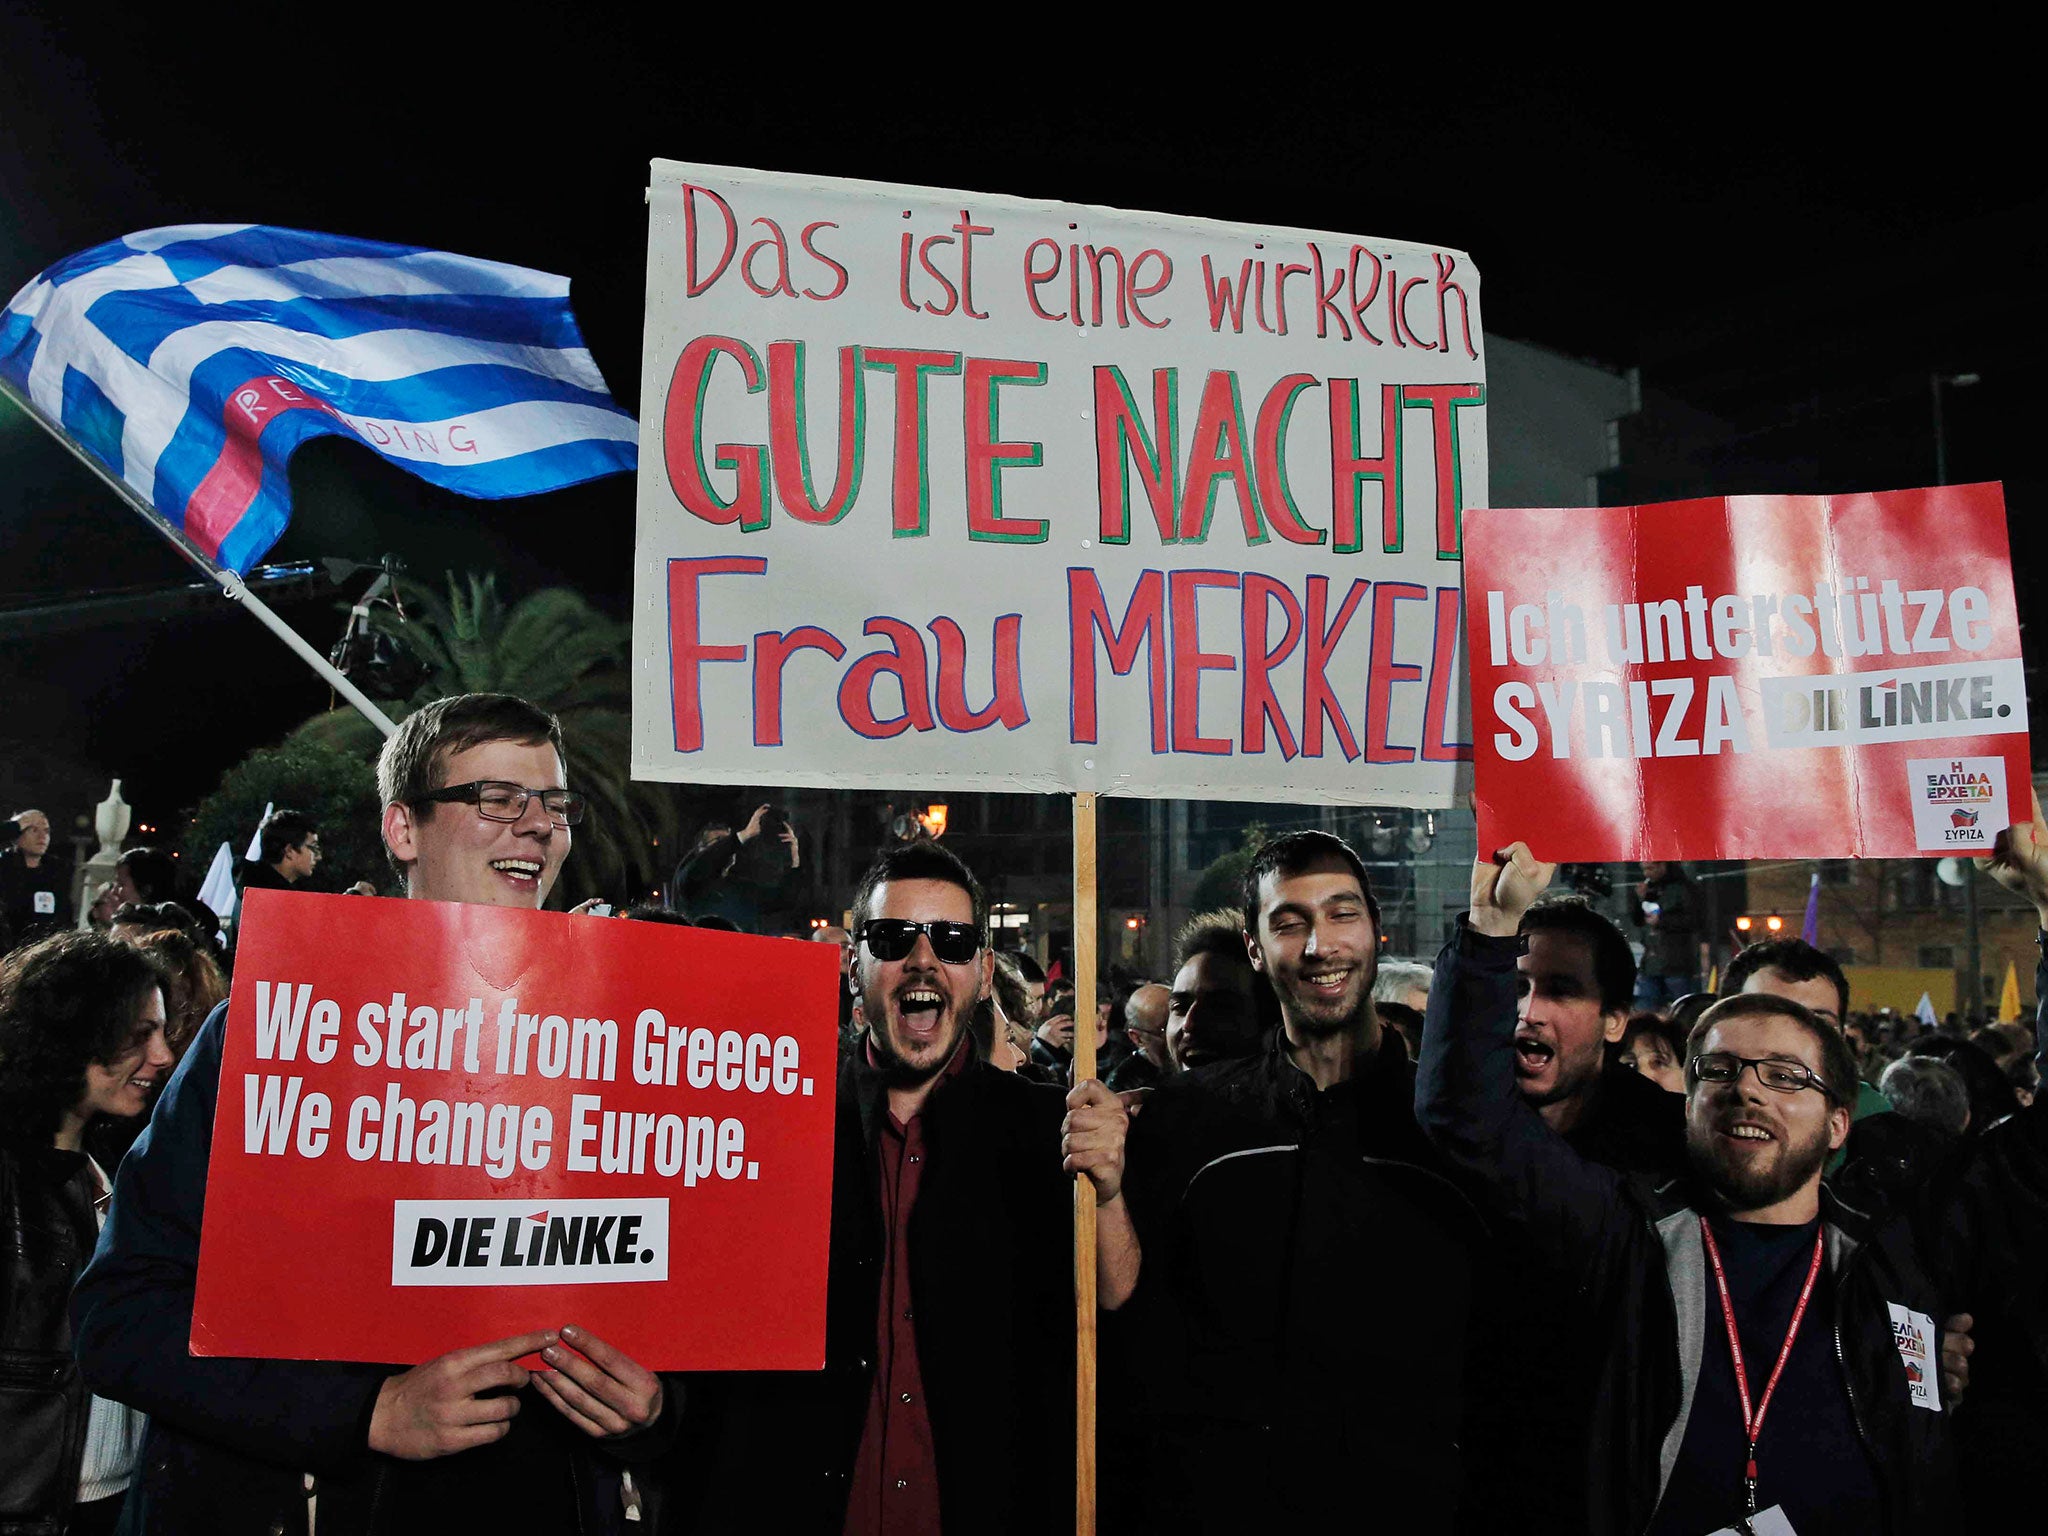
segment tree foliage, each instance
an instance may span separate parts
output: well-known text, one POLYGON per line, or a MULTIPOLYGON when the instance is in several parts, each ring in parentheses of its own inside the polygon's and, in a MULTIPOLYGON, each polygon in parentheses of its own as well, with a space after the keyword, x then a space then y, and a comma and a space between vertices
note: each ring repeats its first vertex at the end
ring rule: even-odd
POLYGON ((373 770, 355 753, 305 741, 293 741, 279 747, 258 749, 227 773, 216 790, 197 807, 181 845, 186 876, 195 888, 205 875, 221 843, 229 844, 238 863, 249 846, 267 805, 306 812, 320 829, 322 861, 313 883, 318 889, 340 889, 365 879, 387 891, 394 885, 378 831, 379 804, 373 770))
POLYGON ((1204 868, 1195 885, 1190 900, 1192 910, 1199 913, 1220 909, 1239 909, 1243 901, 1242 887, 1245 874, 1258 850, 1269 838, 1267 830, 1262 824, 1254 823, 1244 830, 1238 847, 1220 856, 1204 868))
MULTIPOLYGON (((634 783, 630 774, 630 633, 628 625, 608 618, 570 588, 545 588, 508 605, 499 595, 493 574, 449 575, 445 598, 423 583, 401 576, 394 584, 406 616, 382 605, 371 610, 370 625, 413 654, 428 670, 414 694, 386 710, 397 719, 438 698, 479 690, 517 695, 558 716, 564 733, 570 785, 590 797, 590 812, 574 834, 572 851, 551 905, 570 905, 592 895, 631 900, 659 885, 673 854, 678 819, 675 798, 666 786, 634 783)), ((373 763, 382 739, 361 715, 346 706, 317 716, 292 733, 291 742, 323 745, 373 763)))

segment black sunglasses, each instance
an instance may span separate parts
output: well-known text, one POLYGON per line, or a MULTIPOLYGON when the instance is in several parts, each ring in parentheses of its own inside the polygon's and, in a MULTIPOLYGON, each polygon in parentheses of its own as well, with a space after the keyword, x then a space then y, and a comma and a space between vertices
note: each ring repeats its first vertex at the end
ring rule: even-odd
POLYGON ((939 920, 920 922, 897 918, 873 918, 862 922, 856 933, 857 941, 865 944, 875 958, 882 961, 897 961, 910 955, 921 932, 929 937, 933 953, 940 962, 954 965, 969 963, 980 951, 984 942, 982 931, 969 923, 939 920))

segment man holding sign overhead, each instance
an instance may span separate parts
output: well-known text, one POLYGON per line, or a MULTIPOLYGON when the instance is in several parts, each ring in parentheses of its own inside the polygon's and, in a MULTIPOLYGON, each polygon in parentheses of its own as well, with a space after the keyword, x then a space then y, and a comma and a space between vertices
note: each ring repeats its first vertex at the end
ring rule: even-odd
MULTIPOLYGON (((159 1104, 149 1129, 122 1166, 102 1243, 74 1298, 80 1363, 97 1391, 145 1410, 152 1421, 134 1494, 145 1530, 232 1532, 306 1530, 315 1492, 321 1532, 441 1531, 454 1527, 576 1531, 610 1530, 620 1511, 618 1464, 659 1453, 674 1413, 662 1380, 596 1336, 568 1325, 457 1349, 412 1368, 302 1360, 195 1357, 188 1349, 227 1013, 225 1004, 208 1019, 159 1104), (539 1354, 541 1369, 518 1363, 539 1354)), ((434 702, 410 716, 387 742, 379 766, 385 844, 413 899, 533 909, 543 903, 564 861, 584 802, 567 787, 559 726, 552 716, 510 696, 474 694, 434 702)), ((283 1285, 319 1285, 317 1274, 279 1274, 283 1285)))

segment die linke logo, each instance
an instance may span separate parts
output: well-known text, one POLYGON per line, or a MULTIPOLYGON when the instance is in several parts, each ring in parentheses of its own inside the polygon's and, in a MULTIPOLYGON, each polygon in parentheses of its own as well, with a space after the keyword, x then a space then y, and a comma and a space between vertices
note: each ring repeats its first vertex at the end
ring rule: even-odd
POLYGON ((394 1202, 391 1284, 403 1287, 629 1283, 667 1280, 669 1265, 669 1201, 665 1198, 576 1200, 402 1200, 394 1202))

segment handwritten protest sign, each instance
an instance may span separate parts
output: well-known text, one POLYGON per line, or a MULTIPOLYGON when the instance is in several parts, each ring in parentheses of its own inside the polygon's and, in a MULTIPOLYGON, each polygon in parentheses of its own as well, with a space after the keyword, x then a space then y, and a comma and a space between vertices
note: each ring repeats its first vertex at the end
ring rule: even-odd
POLYGON ((974 194, 656 162, 653 167, 635 610, 634 775, 655 779, 1444 805, 1464 747, 1457 712, 1460 518, 1486 486, 1485 375, 1477 273, 1466 256, 1443 248, 974 194))
POLYGON ((1583 860, 1930 856, 1989 852, 1998 832, 2030 813, 2027 702, 2000 487, 1991 484, 1835 497, 1740 497, 1640 507, 1473 512, 1466 525, 1476 789, 1482 847, 1521 837, 1541 858, 1583 860))
POLYGON ((834 1092, 836 955, 829 947, 644 923, 447 903, 251 891, 230 1000, 190 1341, 195 1354, 417 1363, 458 1347, 574 1321, 655 1369, 818 1369, 822 1364, 834 1092))

